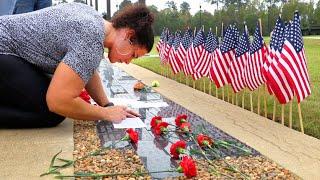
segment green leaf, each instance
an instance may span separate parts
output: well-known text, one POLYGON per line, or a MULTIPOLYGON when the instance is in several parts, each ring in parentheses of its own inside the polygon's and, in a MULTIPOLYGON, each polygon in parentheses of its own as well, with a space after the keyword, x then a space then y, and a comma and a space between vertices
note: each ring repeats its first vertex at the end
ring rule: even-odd
POLYGON ((55 154, 51 160, 50 164, 49 169, 46 173, 41 174, 40 177, 51 174, 57 173, 57 168, 52 167, 54 166, 54 164, 55 160, 58 155, 63 151, 61 150, 56 154, 55 154))
POLYGON ((59 160, 63 162, 68 162, 66 163, 70 162, 73 162, 73 160, 69 160, 60 158, 56 158, 59 160))
POLYGON ((54 155, 51 161, 50 166, 51 167, 52 167, 57 156, 61 153, 62 153, 62 150, 61 150, 56 154, 54 155))

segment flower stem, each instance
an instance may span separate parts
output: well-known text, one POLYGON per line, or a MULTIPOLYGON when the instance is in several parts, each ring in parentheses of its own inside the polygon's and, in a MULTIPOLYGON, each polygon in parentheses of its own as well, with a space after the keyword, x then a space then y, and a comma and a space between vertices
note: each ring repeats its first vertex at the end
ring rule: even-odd
MULTIPOLYGON (((218 174, 228 177, 229 179, 233 179, 235 178, 227 174, 223 173, 220 172, 215 169, 216 168, 210 165, 208 166, 210 170, 214 171, 215 176, 216 175, 220 175, 218 174)), ((208 165, 201 163, 203 162, 197 161, 197 163, 201 164, 202 166, 206 166, 208 165)))
POLYGON ((220 145, 224 147, 229 147, 227 146, 232 147, 233 147, 245 152, 245 153, 250 154, 252 153, 250 149, 240 147, 230 143, 220 140, 215 142, 216 145, 220 145))
POLYGON ((168 122, 169 125, 174 127, 179 128, 179 127, 173 124, 169 123, 168 122))
POLYGON ((190 138, 191 136, 191 138, 195 143, 198 147, 201 152, 202 156, 207 160, 209 164, 216 168, 216 165, 208 158, 203 150, 197 142, 195 138, 191 135, 190 138))
POLYGON ((208 146, 211 151, 211 152, 214 156, 223 160, 223 161, 233 172, 240 173, 240 175, 244 177, 246 179, 248 179, 248 176, 240 171, 241 170, 237 170, 239 169, 235 167, 230 164, 222 157, 217 153, 216 153, 215 149, 210 146, 208 146))

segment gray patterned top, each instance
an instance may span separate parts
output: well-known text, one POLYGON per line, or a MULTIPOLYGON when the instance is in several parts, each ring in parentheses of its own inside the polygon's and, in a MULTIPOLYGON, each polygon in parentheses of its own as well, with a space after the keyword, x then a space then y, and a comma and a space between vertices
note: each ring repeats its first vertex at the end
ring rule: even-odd
POLYGON ((55 6, 29 13, 10 16, 0 16, 0 54, 11 54, 22 58, 38 67, 47 73, 53 73, 60 62, 63 62, 69 66, 82 78, 85 83, 90 79, 103 57, 104 24, 102 16, 91 7, 80 3, 70 3, 55 6))

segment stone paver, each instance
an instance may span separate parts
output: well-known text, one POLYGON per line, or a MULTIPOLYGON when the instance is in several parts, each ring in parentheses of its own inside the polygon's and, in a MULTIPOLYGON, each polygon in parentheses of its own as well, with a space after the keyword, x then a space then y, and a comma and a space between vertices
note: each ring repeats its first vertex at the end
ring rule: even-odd
POLYGON ((159 93, 181 105, 205 119, 227 133, 237 138, 241 141, 256 149, 263 154, 304 179, 320 179, 320 140, 303 134, 297 131, 290 129, 256 114, 211 96, 169 79, 161 76, 150 71, 133 64, 128 65, 122 64, 117 64, 117 66, 136 78, 140 80, 146 84, 150 85, 153 80, 158 80, 160 83, 160 87, 154 89, 159 93))
MULTIPOLYGON (((73 159, 73 121, 67 118, 63 123, 58 126, 53 128, 33 129, 1 129, 0 132, 0 179, 2 180, 13 179, 11 180, 26 179, 31 180, 40 178, 39 175, 47 171, 52 157, 53 155, 62 150, 60 157, 67 159, 73 159)), ((74 169, 70 168, 63 172, 67 174, 72 174, 74 169)), ((46 176, 40 179, 54 179, 52 176, 46 176)))

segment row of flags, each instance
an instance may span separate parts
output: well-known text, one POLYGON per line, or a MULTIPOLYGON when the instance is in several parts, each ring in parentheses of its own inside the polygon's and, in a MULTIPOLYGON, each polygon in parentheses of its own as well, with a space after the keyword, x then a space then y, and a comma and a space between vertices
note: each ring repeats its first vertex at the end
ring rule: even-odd
POLYGON ((270 45, 267 46, 262 36, 260 25, 258 22, 253 35, 253 40, 251 43, 246 25, 241 35, 235 24, 228 26, 220 43, 218 38, 210 29, 206 35, 203 28, 196 32, 188 29, 183 33, 179 32, 171 33, 165 28, 161 34, 160 39, 156 47, 159 53, 162 64, 169 64, 175 74, 181 71, 186 75, 191 75, 195 81, 202 77, 209 77, 212 82, 219 88, 224 86, 230 84, 235 93, 247 88, 253 91, 260 87, 261 85, 266 84, 269 93, 274 95, 278 99, 281 104, 286 104, 296 96, 299 104, 304 99, 311 94, 310 82, 308 72, 300 24, 300 17, 298 12, 295 11, 293 20, 286 25, 279 15, 271 36, 270 45))

